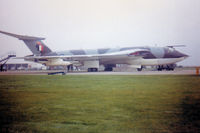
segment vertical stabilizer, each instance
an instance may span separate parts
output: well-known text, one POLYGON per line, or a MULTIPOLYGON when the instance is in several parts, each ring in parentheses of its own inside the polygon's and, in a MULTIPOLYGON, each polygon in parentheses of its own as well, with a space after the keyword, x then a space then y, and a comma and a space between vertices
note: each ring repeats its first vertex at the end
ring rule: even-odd
POLYGON ((19 35, 15 34, 2 31, 0 31, 0 33, 10 36, 17 38, 20 40, 23 40, 24 42, 27 46, 32 52, 34 55, 38 55, 42 56, 47 55, 52 52, 42 41, 43 40, 46 38, 37 37, 27 36, 19 35))

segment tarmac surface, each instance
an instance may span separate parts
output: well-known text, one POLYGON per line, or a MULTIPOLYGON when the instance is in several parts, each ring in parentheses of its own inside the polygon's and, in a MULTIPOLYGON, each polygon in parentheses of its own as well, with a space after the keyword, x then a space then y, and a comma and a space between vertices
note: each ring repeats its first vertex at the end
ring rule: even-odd
MULTIPOLYGON (((196 75, 196 70, 194 69, 185 69, 187 70, 181 69, 177 69, 173 71, 146 71, 148 70, 137 72, 139 71, 125 72, 87 72, 79 71, 71 72, 67 72, 66 75, 196 75)), ((56 70, 52 71, 46 70, 41 70, 39 71, 14 71, 0 72, 0 75, 48 75, 50 73, 58 73, 54 75, 62 75, 61 70, 55 71, 56 70)))

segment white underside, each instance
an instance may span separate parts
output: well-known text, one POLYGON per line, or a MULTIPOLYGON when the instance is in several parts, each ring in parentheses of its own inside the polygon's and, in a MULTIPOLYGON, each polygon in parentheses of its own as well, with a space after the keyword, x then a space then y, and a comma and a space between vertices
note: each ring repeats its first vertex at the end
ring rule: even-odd
POLYGON ((135 60, 128 61, 128 64, 133 65, 135 65, 142 66, 140 65, 145 66, 149 66, 158 65, 173 64, 177 62, 181 61, 185 59, 186 58, 183 57, 179 58, 166 58, 152 59, 143 59, 143 58, 135 60))
MULTIPOLYGON (((153 59, 149 59, 137 58, 131 59, 125 60, 127 59, 115 60, 109 61, 110 64, 128 64, 132 66, 132 67, 139 68, 142 66, 151 66, 162 65, 173 64, 177 62, 181 61, 185 59, 185 57, 180 57, 182 58, 163 58, 153 59)), ((67 66, 73 64, 75 65, 76 63, 65 61, 64 61, 61 59, 51 59, 47 61, 42 61, 37 63, 46 64, 46 66, 67 66)), ((99 64, 100 64, 99 60, 91 60, 89 61, 84 61, 82 65, 84 65, 85 68, 99 68, 99 64)), ((81 65, 79 62, 79 66, 81 65)), ((102 65, 104 64, 103 62, 102 65)))
POLYGON ((71 64, 71 62, 65 61, 64 61, 61 59, 52 59, 50 60, 46 62, 45 61, 46 66, 67 66, 71 64))

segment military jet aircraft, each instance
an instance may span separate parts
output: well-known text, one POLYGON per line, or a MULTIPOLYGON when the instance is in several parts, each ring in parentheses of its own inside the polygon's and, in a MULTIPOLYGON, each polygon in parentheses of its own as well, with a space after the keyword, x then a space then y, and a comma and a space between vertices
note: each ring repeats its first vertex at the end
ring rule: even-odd
MULTIPOLYGON (((42 42, 45 38, 29 36, 21 35, 0 31, 0 33, 17 38, 20 40, 24 41, 28 48, 32 51, 33 55, 29 55, 24 57, 23 56, 24 60, 36 62, 48 66, 68 66, 72 65, 77 66, 84 66, 89 72, 98 71, 100 65, 104 65, 106 71, 112 71, 116 64, 126 64, 130 65, 135 68, 140 72, 144 66, 158 66, 156 70, 164 70, 162 69, 170 70, 174 70, 175 65, 174 64, 178 62, 183 60, 189 56, 178 51, 174 48, 176 46, 157 47, 151 47, 147 46, 141 47, 134 47, 112 48, 91 49, 81 50, 71 50, 56 52, 54 52, 50 49, 42 42)), ((181 45, 176 45, 177 47, 181 45)))

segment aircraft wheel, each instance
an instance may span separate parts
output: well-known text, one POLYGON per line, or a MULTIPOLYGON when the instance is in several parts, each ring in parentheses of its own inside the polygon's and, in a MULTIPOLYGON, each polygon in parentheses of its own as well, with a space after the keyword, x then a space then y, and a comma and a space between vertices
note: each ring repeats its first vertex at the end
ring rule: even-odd
POLYGON ((163 66, 158 66, 157 70, 160 71, 164 70, 163 69, 163 66))
POLYGON ((113 68, 111 67, 107 67, 103 70, 106 71, 113 71, 113 68))
POLYGON ((97 68, 93 68, 93 72, 97 72, 99 70, 97 68))

